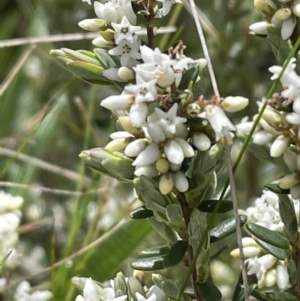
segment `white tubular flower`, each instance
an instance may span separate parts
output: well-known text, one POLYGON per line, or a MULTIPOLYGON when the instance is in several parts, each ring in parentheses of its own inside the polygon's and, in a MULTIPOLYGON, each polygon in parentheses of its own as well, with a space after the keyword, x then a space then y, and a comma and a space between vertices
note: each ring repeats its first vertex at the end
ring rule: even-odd
POLYGON ((135 102, 137 103, 146 102, 150 102, 155 100, 157 96, 157 90, 155 84, 156 84, 156 80, 155 79, 148 82, 144 81, 143 79, 139 78, 136 85, 129 85, 125 87, 125 90, 129 92, 130 94, 134 94, 135 96, 135 102))
POLYGON ((228 96, 222 101, 221 105, 225 112, 236 112, 242 110, 247 107, 249 103, 249 99, 239 96, 234 97, 232 96, 228 96))
POLYGON ((113 42, 109 41, 108 41, 101 36, 100 36, 93 39, 92 44, 98 47, 103 48, 111 48, 113 46, 113 42))
POLYGON ((201 151, 205 151, 209 149, 210 149, 211 145, 211 141, 209 137, 204 133, 197 133, 197 132, 193 134, 192 138, 192 142, 195 147, 199 150, 201 151))
POLYGON ((122 20, 120 24, 114 23, 112 22, 111 24, 115 31, 115 41, 117 45, 122 40, 126 40, 130 42, 130 43, 134 43, 137 39, 136 32, 137 31, 142 28, 139 26, 133 26, 128 20, 126 16, 123 16, 122 20))
POLYGON ((100 105, 112 111, 116 111, 127 110, 131 107, 130 106, 134 101, 134 95, 122 94, 120 95, 113 95, 106 98, 101 101, 100 105))
POLYGON ((141 57, 140 53, 138 52, 140 43, 140 42, 139 38, 133 43, 128 42, 130 41, 125 40, 121 40, 118 45, 114 48, 107 52, 111 55, 120 57, 120 61, 122 66, 127 66, 130 61, 130 59, 140 59, 141 57))
POLYGON ((95 1, 94 4, 94 9, 96 14, 99 19, 102 19, 106 21, 107 23, 116 22, 120 21, 120 18, 116 8, 114 6, 112 2, 108 2, 104 4, 101 3, 97 1, 95 1))
POLYGON ((137 75, 142 77, 146 81, 152 79, 156 79, 159 86, 163 87, 167 87, 171 85, 175 80, 175 76, 174 71, 172 67, 176 62, 170 59, 168 55, 164 54, 156 47, 154 50, 144 45, 140 47, 141 54, 144 64, 137 65, 134 69, 136 71, 137 75))
POLYGON ((223 134, 229 131, 235 131, 236 129, 235 127, 228 118, 220 107, 212 105, 207 105, 205 108, 205 117, 209 122, 215 133, 216 139, 216 141, 220 141, 219 140, 223 134))
POLYGON ((168 112, 165 112, 158 108, 155 108, 155 112, 157 117, 159 120, 158 122, 166 132, 168 132, 172 134, 175 134, 178 125, 186 122, 187 119, 182 117, 177 116, 177 113, 178 105, 176 102, 169 110, 168 112))
POLYGON ((172 4, 178 3, 182 3, 181 2, 180 0, 158 0, 156 1, 162 2, 163 8, 163 15, 166 16, 169 12, 171 8, 172 4))

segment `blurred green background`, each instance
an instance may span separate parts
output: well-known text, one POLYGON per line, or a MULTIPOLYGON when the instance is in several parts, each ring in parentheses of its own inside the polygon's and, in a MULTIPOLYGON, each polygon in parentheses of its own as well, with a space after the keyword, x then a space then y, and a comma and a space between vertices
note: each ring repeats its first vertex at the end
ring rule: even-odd
MULTIPOLYGON (((93 50, 91 40, 37 43, 34 49, 29 45, 0 48, 0 179, 2 188, 13 194, 22 195, 25 199, 23 225, 30 225, 21 232, 21 237, 29 250, 35 245, 41 245, 46 251, 43 261, 45 267, 76 252, 108 231, 122 218, 127 218, 129 210, 135 205, 130 185, 119 184, 112 179, 104 178, 84 167, 78 156, 81 150, 104 146, 109 140, 109 134, 115 127, 111 113, 99 106, 100 100, 115 91, 110 87, 88 85, 76 78, 49 55, 49 50, 63 47, 67 48, 93 50), (44 191, 35 187, 49 187, 52 191, 44 191), (15 183, 29 186, 6 187, 15 183), (64 193, 52 190, 66 190, 64 193)), ((197 0, 201 12, 207 19, 203 19, 205 32, 221 95, 240 95, 250 98, 250 106, 238 115, 231 116, 236 123, 245 115, 252 116, 256 113, 256 101, 262 98, 270 86, 268 67, 276 63, 266 40, 249 35, 248 28, 250 24, 261 19, 254 9, 251 1, 226 0, 197 0)), ((0 0, 0 17, 1 23, 0 40, 47 36, 58 34, 84 33, 77 23, 82 19, 95 17, 93 7, 78 0, 0 0)), ((130 255, 132 248, 136 249, 150 231, 149 224, 129 224, 124 227, 113 245, 95 249, 51 272, 51 284, 56 300, 74 300, 74 290, 70 284, 71 277, 75 275, 90 276, 102 281, 112 277, 126 257, 130 255), (104 269, 112 267, 110 271, 104 269)), ((256 159, 252 154, 248 153, 237 172, 236 178, 240 207, 245 208, 253 198, 260 195, 263 184, 278 177, 278 170, 256 159)), ((180 37, 187 46, 185 54, 195 59, 202 58, 203 54, 193 20, 185 5, 174 7, 168 18, 168 25, 175 25, 181 33, 180 37)), ((213 95, 208 74, 206 70, 202 79, 204 83, 203 94, 207 99, 213 95)), ((165 48, 172 39, 172 35, 156 37, 156 45, 165 48)), ((157 237, 150 235, 143 244, 148 245, 156 244, 157 237)), ((50 274, 43 274, 41 279, 48 280, 50 274)), ((20 270, 19 274, 26 278, 25 272, 20 270)), ((32 278, 33 283, 38 283, 37 278, 32 278)), ((223 260, 231 260, 227 254, 223 260)))

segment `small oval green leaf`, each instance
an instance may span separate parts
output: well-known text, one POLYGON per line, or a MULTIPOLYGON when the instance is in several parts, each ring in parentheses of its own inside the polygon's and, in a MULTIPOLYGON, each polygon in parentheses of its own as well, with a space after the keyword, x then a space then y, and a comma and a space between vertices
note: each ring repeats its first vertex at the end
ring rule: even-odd
POLYGON ((203 282, 205 283, 197 284, 197 288, 201 297, 202 297, 207 301, 217 301, 221 299, 222 298, 222 294, 220 291, 213 283, 209 282, 203 282))
POLYGON ((164 245, 162 246, 158 246, 145 249, 139 252, 138 253, 138 257, 146 257, 157 256, 161 256, 165 255, 169 252, 170 248, 168 246, 164 245))
MULTIPOLYGON (((198 207, 198 210, 204 212, 212 213, 214 210, 214 209, 219 201, 217 200, 203 200, 198 207)), ((226 200, 222 200, 220 205, 218 209, 217 213, 224 213, 232 210, 233 209, 233 205, 231 201, 226 200)))
POLYGON ((145 219, 153 216, 153 211, 148 209, 144 206, 141 206, 135 209, 130 212, 130 217, 133 219, 145 219))
MULTIPOLYGON (((230 218, 220 223, 212 229, 211 228, 210 235, 210 242, 212 243, 224 238, 233 233, 236 231, 236 223, 235 218, 230 218)), ((241 226, 242 226, 246 223, 247 219, 248 218, 244 215, 239 215, 240 221, 241 226)))
POLYGON ((267 253, 269 253, 280 260, 285 260, 287 256, 285 249, 279 248, 268 243, 259 239, 255 238, 254 238, 258 245, 264 249, 267 253))
POLYGON ((164 269, 164 258, 160 256, 156 256, 156 257, 145 258, 137 259, 133 261, 129 264, 131 268, 138 270, 145 271, 151 271, 164 269))
POLYGON ((259 225, 253 223, 249 223, 246 227, 251 233, 252 234, 261 240, 266 242, 274 246, 284 249, 288 249, 290 245, 290 243, 288 239, 278 232, 272 231, 266 228, 259 225))
POLYGON ((188 247, 188 245, 187 241, 179 240, 181 241, 177 241, 171 248, 168 253, 165 257, 164 262, 164 266, 167 267, 171 267, 179 263, 180 263, 186 252, 188 247))

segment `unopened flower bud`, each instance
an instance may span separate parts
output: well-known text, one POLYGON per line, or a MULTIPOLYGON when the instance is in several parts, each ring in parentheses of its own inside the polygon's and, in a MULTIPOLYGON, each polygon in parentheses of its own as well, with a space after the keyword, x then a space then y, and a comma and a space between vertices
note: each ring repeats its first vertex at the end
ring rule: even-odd
POLYGON ((272 127, 278 130, 279 128, 280 130, 280 126, 282 123, 282 116, 273 110, 266 108, 263 113, 262 118, 272 127))
POLYGON ((178 171, 173 175, 173 179, 175 187, 176 187, 179 192, 186 192, 188 190, 189 186, 188 181, 184 174, 184 173, 178 171))
POLYGON ((299 182, 299 178, 298 180, 297 174, 293 173, 293 174, 286 175, 286 176, 282 178, 279 182, 279 187, 282 189, 289 189, 298 184, 299 182))
POLYGON ((107 41, 114 41, 114 36, 115 32, 114 31, 110 29, 106 29, 105 31, 101 31, 99 32, 102 37, 107 41))
POLYGON ((236 112, 242 110, 248 105, 249 101, 247 98, 239 96, 234 97, 232 96, 228 96, 222 101, 221 105, 223 109, 227 112, 236 112))
POLYGON ((270 149, 270 153, 271 157, 280 157, 290 145, 290 137, 282 135, 279 135, 272 144, 270 149))
POLYGON ((125 149, 124 154, 129 157, 136 157, 149 145, 149 141, 146 139, 138 139, 136 140, 131 142, 127 145, 125 149))
POLYGON ((191 103, 193 104, 189 104, 186 108, 187 114, 192 117, 196 117, 200 112, 201 109, 199 105, 195 103, 191 103))
POLYGON ((116 139, 109 142, 105 147, 106 150, 113 151, 123 151, 130 142, 130 139, 126 138, 119 138, 121 139, 116 139))
POLYGON ((106 27, 106 23, 104 20, 95 18, 97 19, 86 19, 79 22, 78 25, 82 28, 89 31, 96 32, 102 30, 104 30, 106 27))
POLYGON ((276 282, 276 270, 274 269, 272 269, 266 272, 265 281, 265 285, 266 287, 270 287, 274 285, 276 282))
POLYGON ((162 194, 165 195, 171 192, 173 188, 173 183, 172 176, 168 173, 161 176, 159 182, 159 189, 162 194))
POLYGON ((98 47, 103 48, 109 48, 113 46, 113 42, 108 41, 101 36, 98 37, 94 39, 93 38, 92 44, 98 47))
POLYGON ((138 177, 142 176, 143 175, 147 177, 152 178, 158 175, 158 173, 155 167, 153 166, 143 166, 138 168, 137 168, 134 173, 135 176, 138 177))
POLYGON ((287 266, 284 264, 279 263, 276 270, 276 282, 278 287, 282 290, 286 288, 289 284, 289 276, 290 276, 287 270, 287 266))
POLYGON ((156 166, 155 164, 156 170, 160 173, 166 173, 169 169, 170 166, 169 161, 164 158, 160 158, 160 159, 156 161, 156 166))
POLYGON ((297 15, 295 16, 300 17, 300 3, 296 4, 293 8, 293 11, 294 15, 297 15))
POLYGON ((265 16, 267 16, 271 17, 274 13, 276 9, 276 5, 270 0, 254 0, 254 6, 259 12, 265 16))
POLYGON ((202 70, 207 66, 207 62, 206 59, 203 58, 195 60, 195 63, 197 63, 199 67, 200 70, 202 70))
POLYGON ((257 22, 253 24, 251 24, 249 28, 252 34, 253 33, 259 35, 267 35, 267 26, 270 24, 264 21, 260 21, 262 22, 257 22))
POLYGON ((142 132, 143 131, 139 128, 134 127, 131 122, 129 116, 119 116, 118 121, 124 130, 128 132, 134 136, 137 137, 141 136, 142 132))
POLYGON ((202 133, 194 133, 192 137, 192 142, 195 147, 201 151, 205 151, 209 149, 211 146, 211 141, 209 137, 206 134, 202 133))
POLYGON ((280 8, 282 9, 277 10, 275 14, 274 13, 274 17, 282 21, 283 21, 290 17, 291 15, 291 10, 288 8, 280 8))
POLYGON ((118 71, 118 75, 123 81, 128 82, 132 81, 134 78, 134 73, 132 69, 125 67, 120 67, 118 71))

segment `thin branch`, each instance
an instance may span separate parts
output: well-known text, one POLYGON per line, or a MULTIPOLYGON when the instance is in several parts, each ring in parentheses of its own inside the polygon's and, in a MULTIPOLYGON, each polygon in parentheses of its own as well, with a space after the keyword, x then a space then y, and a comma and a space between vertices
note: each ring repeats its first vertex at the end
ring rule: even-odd
POLYGON ((89 185, 91 183, 91 179, 87 177, 83 177, 75 172, 55 165, 49 163, 42 160, 31 157, 27 155, 14 150, 11 150, 6 148, 0 147, 0 155, 3 155, 21 160, 28 163, 53 173, 57 174, 74 181, 76 182, 81 180, 81 178, 85 185, 89 185))
POLYGON ((104 189, 102 188, 95 190, 94 190, 83 192, 66 190, 49 188, 40 186, 37 186, 24 184, 12 182, 0 181, 0 187, 10 187, 23 189, 27 189, 33 191, 41 191, 45 193, 48 193, 58 195, 64 195, 71 196, 69 195, 75 196, 94 195, 102 193, 104 189))
POLYGON ((219 99, 220 96, 218 87, 213 68, 208 49, 204 35, 201 24, 198 17, 197 13, 197 9, 194 0, 189 0, 191 7, 192 14, 195 22, 199 37, 201 43, 205 58, 207 62, 209 72, 211 80, 214 93, 219 99))
POLYGON ((228 172, 231 190, 231 196, 234 210, 234 214, 236 225, 236 232, 238 245, 240 253, 241 262, 242 270, 242 275, 243 283, 244 287, 245 301, 249 301, 249 288, 247 276, 247 272, 245 262, 245 258, 243 250, 241 225, 239 216, 238 212, 238 208, 236 192, 232 166, 230 154, 230 149, 228 145, 228 142, 225 135, 224 136, 224 137, 226 153, 227 172, 228 172))
MULTIPOLYGON (((91 33, 84 33, 66 34, 54 35, 35 37, 24 38, 12 39, 0 41, 0 48, 12 47, 26 45, 49 43, 65 41, 69 41, 82 40, 86 39, 88 40, 93 39, 99 36, 99 34, 94 32, 89 32, 91 33)), ((169 26, 167 27, 163 27, 159 28, 156 32, 156 34, 161 34, 175 32, 177 27, 173 26, 169 26)), ((136 32, 136 34, 141 35, 146 35, 147 33, 146 29, 141 29, 136 32)))
POLYGON ((26 61, 30 54, 31 54, 35 47, 35 45, 31 45, 27 50, 21 57, 14 66, 9 74, 3 83, 0 87, 0 97, 2 96, 8 87, 20 70, 26 61))

